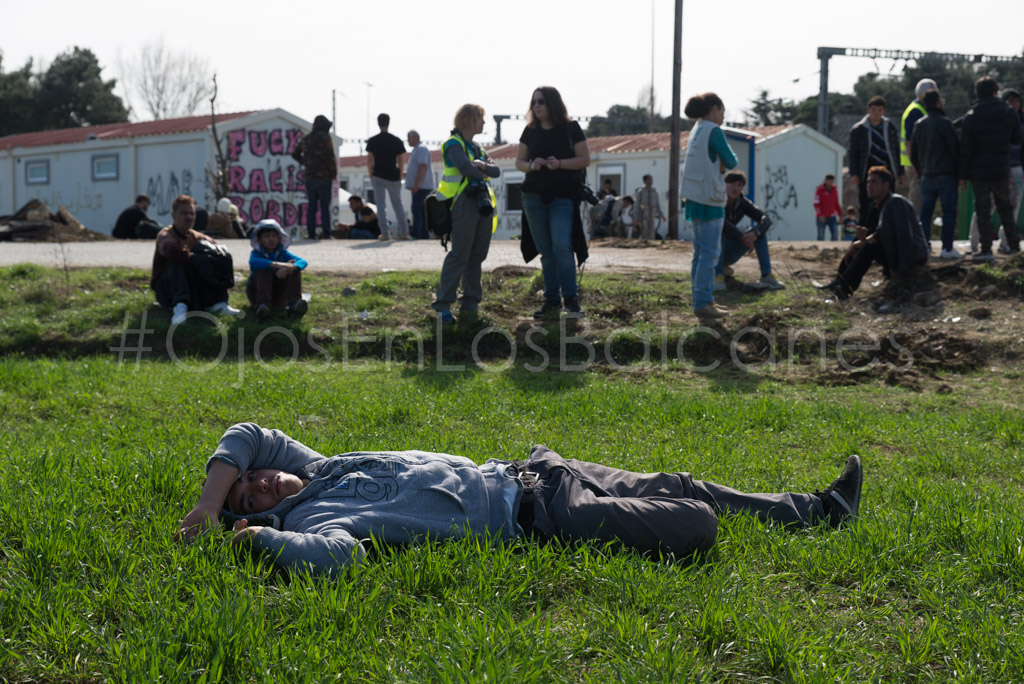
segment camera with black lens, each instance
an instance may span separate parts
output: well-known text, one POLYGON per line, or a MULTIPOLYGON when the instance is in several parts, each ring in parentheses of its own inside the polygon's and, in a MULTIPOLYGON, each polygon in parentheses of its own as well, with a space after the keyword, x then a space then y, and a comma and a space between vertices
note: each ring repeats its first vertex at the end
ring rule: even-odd
POLYGON ((479 215, 483 217, 488 217, 492 215, 494 208, 491 202, 487 185, 485 181, 475 179, 470 181, 465 191, 469 196, 474 197, 479 215))
POLYGON ((599 200, 590 186, 585 183, 583 183, 581 187, 581 193, 582 199, 592 206, 596 206, 599 202, 599 200))

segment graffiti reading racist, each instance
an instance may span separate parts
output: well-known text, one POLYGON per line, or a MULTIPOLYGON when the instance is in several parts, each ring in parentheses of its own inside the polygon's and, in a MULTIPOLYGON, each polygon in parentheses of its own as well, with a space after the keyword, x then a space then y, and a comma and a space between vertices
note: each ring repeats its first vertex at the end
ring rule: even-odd
POLYGON ((785 225, 780 212, 791 207, 798 208, 798 197, 795 185, 788 180, 788 168, 785 164, 774 168, 766 166, 765 172, 766 181, 764 187, 764 210, 771 218, 774 224, 785 225))
MULTIPOLYGON (((265 219, 275 219, 294 236, 298 231, 298 227, 307 223, 308 204, 302 167, 290 157, 304 135, 300 128, 243 129, 230 131, 226 134, 230 199, 239 209, 240 217, 251 225, 265 219)), ((337 212, 336 203, 332 203, 331 224, 337 212)), ((313 209, 317 212, 316 218, 318 225, 322 222, 318 209, 313 209)), ((333 194, 337 195, 337 183, 334 183, 333 194)))

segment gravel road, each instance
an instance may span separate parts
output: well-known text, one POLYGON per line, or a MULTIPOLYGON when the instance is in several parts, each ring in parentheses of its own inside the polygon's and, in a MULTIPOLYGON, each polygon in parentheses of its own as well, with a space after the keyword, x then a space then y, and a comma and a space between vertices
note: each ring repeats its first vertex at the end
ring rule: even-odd
MULTIPOLYGON (((376 242, 341 240, 314 241, 295 240, 290 250, 309 261, 309 270, 313 272, 371 273, 385 269, 406 270, 439 270, 445 255, 437 240, 376 242)), ((101 266, 149 269, 152 263, 153 243, 149 241, 102 241, 98 242, 45 243, 41 242, 0 242, 0 267, 25 262, 54 267, 90 267, 101 266)), ((638 248, 635 241, 628 241, 629 247, 617 247, 605 242, 592 245, 587 270, 606 272, 640 270, 688 272, 692 253, 689 243, 655 243, 638 248)), ((487 272, 506 265, 523 266, 519 240, 496 240, 491 243, 488 257, 483 266, 487 272)), ((221 240, 231 251, 237 269, 246 268, 251 248, 246 240, 221 240)), ((829 247, 829 243, 799 242, 772 242, 772 253, 781 257, 790 246, 800 249, 814 245, 829 247)), ((746 266, 756 267, 756 259, 744 259, 739 263, 746 266)), ((539 258, 528 265, 539 269, 539 258)))
MULTIPOLYGON (((407 270, 438 270, 446 254, 437 240, 377 242, 340 240, 315 241, 295 240, 289 250, 309 261, 308 271, 317 272, 378 272, 384 269, 407 270)), ((44 243, 40 242, 0 243, 0 266, 26 262, 62 268, 66 261, 68 267, 89 267, 102 266, 146 269, 151 268, 154 244, 150 241, 102 241, 96 242, 44 243)), ((594 246, 586 268, 601 271, 644 269, 669 271, 689 268, 691 250, 682 244, 664 246, 659 244, 648 247, 627 249, 594 246)), ((519 240, 496 240, 491 243, 488 257, 482 266, 488 271, 507 265, 523 266, 519 240)), ((228 247, 238 268, 244 268, 252 248, 247 240, 219 240, 228 247)), ((528 265, 539 268, 539 258, 528 265)))

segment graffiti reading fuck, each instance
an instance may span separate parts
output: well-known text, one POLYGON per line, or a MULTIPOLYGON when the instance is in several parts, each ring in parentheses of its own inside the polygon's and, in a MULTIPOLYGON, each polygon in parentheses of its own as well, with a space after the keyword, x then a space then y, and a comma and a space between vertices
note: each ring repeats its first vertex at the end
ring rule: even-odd
POLYGON ((286 229, 294 233, 296 227, 306 222, 306 192, 302 167, 292 159, 291 154, 302 139, 303 133, 299 128, 274 128, 265 130, 249 129, 234 130, 227 133, 227 155, 231 165, 228 169, 230 199, 239 209, 240 217, 251 224, 267 218, 275 219, 286 229))

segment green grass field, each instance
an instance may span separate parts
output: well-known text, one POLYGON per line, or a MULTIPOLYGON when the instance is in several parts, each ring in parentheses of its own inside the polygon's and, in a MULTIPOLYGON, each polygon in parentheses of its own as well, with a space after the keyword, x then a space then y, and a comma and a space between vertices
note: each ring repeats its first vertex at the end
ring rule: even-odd
MULTIPOLYGON (((871 381, 839 388, 728 369, 700 374, 674 366, 633 372, 600 366, 584 372, 529 372, 523 363, 471 365, 458 372, 364 358, 348 368, 331 356, 216 361, 215 328, 195 328, 202 339, 178 362, 158 352, 119 362, 109 350, 127 309, 133 322, 149 300, 142 273, 103 270, 65 273, 15 266, 0 271, 0 544, 0 680, 19 681, 731 681, 887 681, 916 680, 1019 681, 1024 679, 1024 482, 1024 424, 1015 372, 980 371, 943 377, 954 391, 920 393, 871 381), (693 562, 656 562, 613 548, 520 542, 495 548, 482 539, 384 550, 340 579, 289 576, 230 549, 228 532, 209 533, 186 545, 172 542, 172 533, 201 490, 205 462, 227 425, 248 420, 283 430, 327 455, 353 450, 420 449, 460 454, 478 460, 525 457, 533 444, 543 442, 563 455, 638 470, 686 470, 698 477, 749 491, 807 491, 827 486, 849 454, 860 453, 866 469, 860 524, 850 529, 783 530, 742 516, 723 519, 716 548, 693 562)), ((395 293, 427 288, 429 276, 387 274, 355 284, 365 310, 377 305, 383 325, 400 326, 395 293)), ((300 336, 329 322, 330 311, 314 311, 300 324, 280 323, 300 336)), ((338 281, 313 281, 324 302, 338 281)), ((252 337, 258 328, 244 320, 231 329, 252 337)), ((157 311, 152 326, 167 331, 157 311)))

